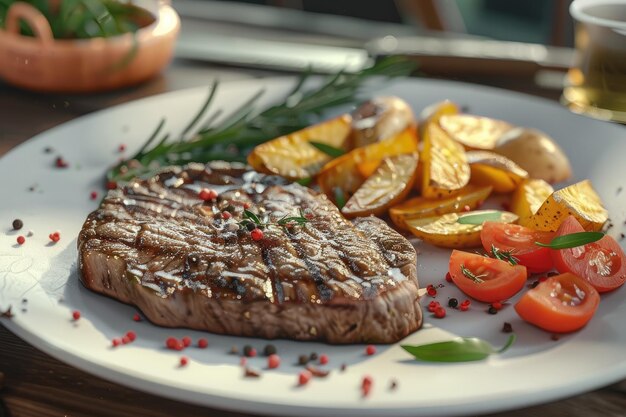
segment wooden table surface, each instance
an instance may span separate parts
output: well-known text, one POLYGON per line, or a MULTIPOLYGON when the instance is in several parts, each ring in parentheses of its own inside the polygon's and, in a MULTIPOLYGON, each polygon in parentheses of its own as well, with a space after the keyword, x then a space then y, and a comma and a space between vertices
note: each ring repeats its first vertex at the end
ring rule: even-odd
MULTIPOLYGON (((203 416, 235 417, 241 414, 195 406, 161 398, 103 380, 58 361, 34 348, 6 330, 0 321, 0 417, 94 417, 115 416, 180 417, 203 416)), ((21 91, 0 82, 0 155, 40 132, 84 114, 134 99, 167 91, 208 84, 216 77, 222 80, 233 80, 278 74, 265 72, 212 66, 184 61, 175 61, 162 76, 139 87, 99 95, 45 95, 21 91)), ((491 415, 491 417, 554 416, 583 417, 609 417, 626 416, 626 380, 592 392, 544 405, 491 415)), ((539 92, 530 86, 525 87, 517 82, 508 87, 558 99, 558 91, 539 92)), ((472 79, 490 84, 489 80, 472 79)))

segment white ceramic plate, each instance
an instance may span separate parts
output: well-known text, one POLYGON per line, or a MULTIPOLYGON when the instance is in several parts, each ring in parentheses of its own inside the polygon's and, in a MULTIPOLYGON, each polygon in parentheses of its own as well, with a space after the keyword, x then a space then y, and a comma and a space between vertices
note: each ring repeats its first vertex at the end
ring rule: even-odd
MULTIPOLYGON (((414 361, 397 345, 379 346, 376 356, 364 356, 364 346, 334 346, 284 341, 275 341, 284 364, 279 370, 265 371, 260 379, 243 378, 238 357, 227 353, 231 345, 251 344, 261 351, 267 341, 219 336, 184 330, 171 330, 132 320, 135 309, 89 292, 79 284, 76 271, 76 237, 86 216, 98 205, 88 197, 95 188, 100 194, 104 170, 119 158, 118 144, 127 144, 129 153, 137 149, 164 115, 170 132, 180 133, 207 95, 207 87, 153 97, 92 114, 39 135, 0 159, 1 197, 0 220, 4 229, 0 237, 0 309, 12 305, 16 317, 3 322, 15 333, 42 350, 78 368, 131 387, 178 400, 234 410, 281 415, 467 415, 526 406, 580 393, 626 377, 626 358, 623 347, 626 342, 626 305, 623 288, 603 297, 603 301, 591 324, 581 331, 555 341, 547 334, 521 322, 510 305, 496 315, 487 315, 486 306, 475 302, 467 313, 449 309, 443 321, 426 316, 424 329, 408 337, 403 343, 426 343, 459 335, 480 337, 501 346, 508 337, 500 331, 504 321, 511 322, 519 338, 514 347, 504 354, 482 362, 458 364, 431 364, 414 361), (297 355, 314 351, 329 354, 331 374, 325 379, 316 379, 304 388, 297 387, 297 355), (209 337, 209 349, 187 348, 190 366, 179 368, 180 353, 164 349, 166 336, 209 337), (13 218, 21 218, 34 235, 22 246, 15 245, 17 233, 9 230, 13 218), (112 349, 109 342, 132 329, 139 335, 134 344, 112 349), (362 399, 359 387, 364 375, 371 375, 375 382, 370 397, 362 399), (71 165, 67 169, 53 168, 55 156, 62 155, 71 165), (59 229, 61 241, 50 245, 48 235, 59 229), (71 320, 71 310, 81 310, 83 318, 76 323, 71 320), (388 388, 393 378, 399 383, 395 391, 388 388), (338 371, 342 362, 348 364, 346 372, 338 371), (53 147, 54 153, 44 153, 45 147, 53 147)), ((606 124, 569 113, 558 105, 507 91, 441 81, 406 80, 393 83, 379 93, 400 95, 418 111, 429 104, 447 98, 469 107, 472 113, 487 115, 521 125, 539 128, 556 138, 571 159, 577 179, 590 178, 605 201, 619 235, 625 216, 626 194, 617 191, 626 175, 626 131, 620 126, 606 124)), ((266 103, 279 98, 292 86, 292 79, 274 79, 223 84, 217 96, 218 106, 228 110, 266 86, 266 103)), ((417 243, 421 285, 444 283, 448 252, 417 243)), ((465 298, 451 285, 440 289, 437 299, 444 304, 449 297, 465 298)), ((259 356, 248 363, 263 370, 265 359, 259 356)))

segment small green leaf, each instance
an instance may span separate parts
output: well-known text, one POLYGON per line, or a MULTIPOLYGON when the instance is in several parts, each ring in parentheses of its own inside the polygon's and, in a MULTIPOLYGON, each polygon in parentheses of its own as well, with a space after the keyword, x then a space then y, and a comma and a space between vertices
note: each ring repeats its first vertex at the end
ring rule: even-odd
POLYGON ((496 247, 492 244, 491 248, 491 252, 494 258, 505 261, 514 266, 518 264, 519 263, 519 259, 512 255, 513 251, 513 250, 504 251, 496 247))
POLYGON ((322 152, 331 157, 336 158, 345 154, 345 151, 327 144, 315 141, 310 141, 309 144, 310 144, 317 149, 322 152))
POLYGON ((258 225, 262 224, 261 220, 259 219, 257 215, 248 210, 244 210, 244 217, 251 220, 252 221, 256 224, 258 225))
POLYGON ((335 199, 335 203, 336 205, 339 209, 340 210, 344 207, 346 203, 346 199, 343 190, 338 187, 335 187, 333 191, 334 193, 335 199))
POLYGON ((564 249, 577 247, 592 243, 601 239, 606 235, 601 232, 577 232, 577 233, 554 237, 548 245, 540 242, 535 242, 536 245, 553 249, 564 249))
POLYGON ((461 224, 478 225, 482 225, 486 221, 497 221, 501 220, 502 216, 502 211, 492 211, 478 214, 462 215, 457 219, 457 223, 461 224))
POLYGON ((465 362, 483 360, 492 354, 505 352, 513 344, 516 338, 514 333, 512 334, 503 348, 496 350, 490 343, 478 338, 457 338, 450 341, 415 346, 407 345, 400 346, 417 359, 429 362, 465 362))
POLYGON ((307 186, 311 184, 313 179, 310 177, 306 177, 308 178, 303 178, 296 181, 299 184, 303 186, 307 186))

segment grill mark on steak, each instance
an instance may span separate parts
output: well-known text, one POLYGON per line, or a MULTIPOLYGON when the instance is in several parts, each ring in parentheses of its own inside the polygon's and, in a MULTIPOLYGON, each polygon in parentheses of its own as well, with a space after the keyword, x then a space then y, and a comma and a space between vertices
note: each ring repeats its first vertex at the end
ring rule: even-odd
POLYGON ((170 169, 148 180, 135 180, 122 189, 109 191, 98 210, 89 215, 79 236, 79 265, 83 284, 89 288, 140 308, 148 319, 159 325, 203 329, 222 334, 306 340, 322 340, 332 343, 388 343, 396 341, 421 327, 422 317, 419 303, 415 251, 407 241, 381 221, 374 218, 347 221, 325 197, 297 184, 283 185, 283 181, 248 172, 241 166, 221 163, 170 169), (297 215, 299 209, 309 209, 313 216, 306 224, 286 230, 277 226, 265 227, 263 241, 253 241, 248 231, 239 228, 244 202, 251 202, 253 212, 273 223, 284 215, 297 215), (198 188, 207 186, 218 189, 221 195, 214 202, 203 202, 197 197, 198 188), (226 221, 218 214, 226 209, 233 215, 226 221))

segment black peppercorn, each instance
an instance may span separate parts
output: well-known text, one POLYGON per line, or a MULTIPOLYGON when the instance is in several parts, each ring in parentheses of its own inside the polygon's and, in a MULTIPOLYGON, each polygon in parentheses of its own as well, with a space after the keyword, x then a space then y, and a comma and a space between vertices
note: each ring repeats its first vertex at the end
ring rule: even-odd
POLYGON ((300 355, 298 359, 298 364, 301 365, 306 365, 309 361, 309 356, 305 355, 300 355))
POLYGON ((264 350, 264 354, 265 356, 269 356, 277 353, 277 350, 275 346, 271 344, 269 344, 265 346, 264 350))
POLYGON ((317 360, 318 358, 318 354, 316 352, 312 352, 310 355, 310 360, 313 361, 317 360))
POLYGON ((246 222, 246 227, 248 231, 252 231, 256 229, 257 227, 257 225, 256 224, 252 222, 248 222, 247 224, 246 222))
POLYGON ((457 308, 458 304, 458 300, 455 298, 450 298, 448 301, 448 306, 452 308, 457 308))
POLYGON ((12 224, 14 230, 18 230, 22 229, 23 225, 23 221, 19 219, 15 219, 12 223, 12 224))
POLYGON ((243 354, 247 357, 253 356, 252 355, 253 349, 254 349, 253 347, 249 345, 245 345, 243 348, 243 354))
POLYGON ((511 333, 513 331, 512 326, 510 323, 506 322, 503 325, 502 332, 507 333, 511 333))
POLYGON ((488 313, 494 315, 498 313, 498 311, 495 307, 491 306, 490 306, 488 310, 488 313))

